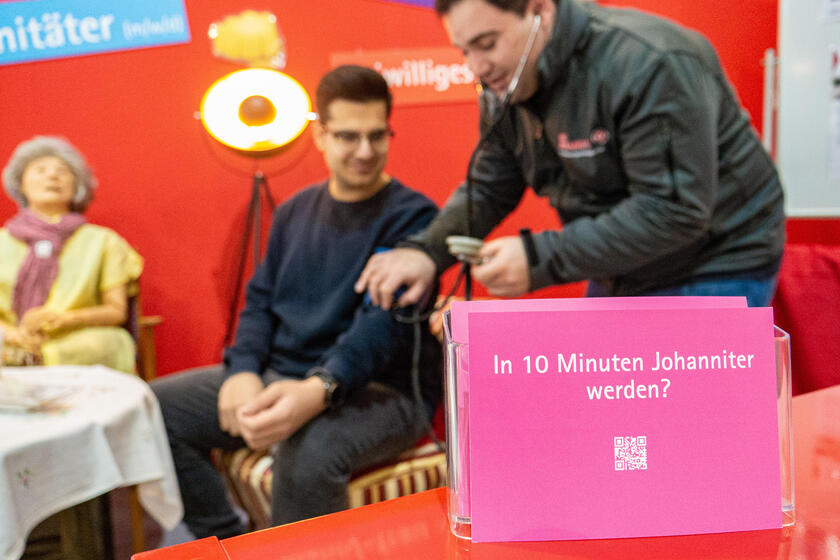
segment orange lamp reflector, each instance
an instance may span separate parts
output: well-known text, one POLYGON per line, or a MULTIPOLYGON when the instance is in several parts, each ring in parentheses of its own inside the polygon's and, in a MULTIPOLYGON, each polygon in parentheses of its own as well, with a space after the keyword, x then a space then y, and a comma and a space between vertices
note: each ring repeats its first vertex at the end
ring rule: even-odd
POLYGON ((263 152, 276 149, 291 142, 303 132, 308 124, 311 107, 310 99, 304 88, 295 80, 286 74, 273 70, 261 68, 253 68, 233 72, 217 80, 206 92, 201 103, 200 113, 203 126, 218 141, 234 149, 250 152, 263 152))

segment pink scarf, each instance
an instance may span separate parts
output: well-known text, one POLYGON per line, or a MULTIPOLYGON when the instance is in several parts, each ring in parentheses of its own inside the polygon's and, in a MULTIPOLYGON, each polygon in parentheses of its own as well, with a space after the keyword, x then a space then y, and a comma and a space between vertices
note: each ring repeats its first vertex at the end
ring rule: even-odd
POLYGON ((19 321, 29 309, 44 305, 58 273, 58 257, 66 240, 87 220, 79 213, 69 213, 63 216, 59 222, 53 224, 43 221, 28 209, 23 209, 6 223, 6 227, 11 235, 28 245, 29 251, 17 275, 13 296, 13 309, 19 321))

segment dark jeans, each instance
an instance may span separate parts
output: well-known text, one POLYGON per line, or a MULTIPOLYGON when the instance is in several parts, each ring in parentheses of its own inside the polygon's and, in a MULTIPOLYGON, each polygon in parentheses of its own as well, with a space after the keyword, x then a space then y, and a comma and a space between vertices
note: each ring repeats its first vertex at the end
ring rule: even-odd
MULTIPOLYGON (((373 383, 350 396, 338 410, 327 411, 311 420, 289 438, 273 446, 272 523, 278 525, 347 509, 347 485, 351 474, 393 458, 416 442, 424 431, 424 408, 419 410, 413 400, 392 388, 381 384, 373 383)), ((217 395, 223 379, 223 368, 218 367, 194 370, 156 380, 151 385, 160 403, 169 439, 185 510, 184 521, 195 536, 201 538, 214 535, 223 538, 242 533, 244 528, 228 500, 224 483, 210 459, 210 449, 217 448, 231 450, 246 446, 241 438, 231 436, 220 429, 217 408, 217 395)), ((262 376, 266 385, 283 377, 269 370, 262 376)))
MULTIPOLYGON (((747 272, 741 274, 710 276, 690 281, 684 284, 671 287, 651 290, 639 295, 646 296, 745 296, 749 307, 765 307, 770 305, 776 289, 778 274, 778 267, 771 271, 747 272)), ((586 293, 586 297, 602 297, 610 295, 603 287, 594 282, 589 282, 586 293)))

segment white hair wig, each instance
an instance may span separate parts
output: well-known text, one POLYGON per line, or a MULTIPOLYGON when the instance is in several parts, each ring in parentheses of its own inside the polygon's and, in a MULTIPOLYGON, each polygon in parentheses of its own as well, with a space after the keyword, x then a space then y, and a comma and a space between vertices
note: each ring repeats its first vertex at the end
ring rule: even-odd
POLYGON ((15 149, 2 173, 2 182, 7 193, 22 208, 28 206, 28 202, 22 191, 22 177, 27 167, 33 161, 42 157, 53 156, 62 160, 71 170, 75 179, 73 197, 71 201, 70 210, 74 212, 84 212, 92 201, 97 182, 83 155, 71 144, 63 138, 52 136, 37 136, 21 143, 15 149))

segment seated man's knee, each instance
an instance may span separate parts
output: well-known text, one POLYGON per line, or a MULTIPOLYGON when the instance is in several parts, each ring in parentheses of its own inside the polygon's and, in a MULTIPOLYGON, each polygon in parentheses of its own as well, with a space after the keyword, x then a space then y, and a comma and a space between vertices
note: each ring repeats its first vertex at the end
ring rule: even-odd
POLYGON ((306 437, 306 432, 294 436, 282 444, 277 446, 274 453, 274 477, 280 477, 282 484, 292 488, 311 488, 325 484, 346 483, 351 473, 350 461, 340 441, 330 441, 334 438, 306 437))

